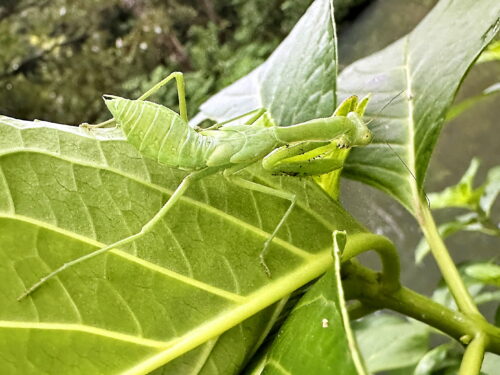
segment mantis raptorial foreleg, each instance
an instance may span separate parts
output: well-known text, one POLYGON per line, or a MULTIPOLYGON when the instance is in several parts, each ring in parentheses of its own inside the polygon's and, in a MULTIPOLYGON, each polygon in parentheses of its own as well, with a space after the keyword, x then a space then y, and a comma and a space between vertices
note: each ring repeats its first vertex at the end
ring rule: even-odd
MULTIPOLYGON (((137 100, 145 100, 149 97, 157 92, 161 88, 173 79, 175 79, 177 88, 179 103, 179 113, 182 119, 187 122, 188 121, 186 100, 185 95, 185 87, 183 74, 180 72, 173 72, 161 81, 156 84, 151 88, 139 97, 137 100)), ((105 127, 115 122, 114 118, 105 121, 98 124, 92 125, 85 123, 81 124, 80 126, 88 129, 93 128, 98 128, 105 127)))
POLYGON ((165 215, 178 201, 193 182, 215 173, 219 171, 219 168, 206 168, 204 170, 193 172, 186 176, 178 186, 168 200, 158 212, 142 227, 141 231, 125 238, 80 257, 64 264, 39 280, 18 297, 18 301, 22 299, 31 293, 47 281, 66 269, 84 261, 97 256, 115 248, 118 248, 130 243, 147 234, 165 215))
POLYGON ((234 175, 238 171, 243 168, 239 168, 237 169, 228 169, 224 171, 224 175, 229 181, 238 186, 246 189, 259 192, 276 197, 289 200, 291 203, 287 210, 280 220, 273 231, 264 243, 263 248, 259 256, 260 262, 268 277, 271 277, 271 272, 265 261, 265 257, 269 250, 269 246, 292 211, 296 203, 296 195, 292 193, 276 189, 257 183, 250 181, 234 175))

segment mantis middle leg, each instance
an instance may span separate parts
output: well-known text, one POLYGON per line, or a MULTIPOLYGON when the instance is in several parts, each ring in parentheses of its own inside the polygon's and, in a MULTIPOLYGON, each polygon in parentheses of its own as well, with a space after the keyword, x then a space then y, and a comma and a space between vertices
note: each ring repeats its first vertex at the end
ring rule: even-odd
POLYGON ((246 189, 259 192, 280 198, 285 199, 290 201, 290 205, 284 215, 283 215, 273 231, 264 243, 263 248, 259 256, 260 263, 268 277, 271 277, 271 272, 265 261, 265 258, 269 251, 269 246, 287 219, 296 203, 296 195, 292 193, 276 189, 257 183, 233 175, 244 167, 239 165, 237 169, 227 169, 224 171, 224 175, 228 180, 236 185, 246 189))
POLYGON ((91 258, 93 258, 112 249, 121 247, 134 241, 150 232, 151 230, 167 213, 179 200, 191 184, 195 181, 215 173, 219 171, 219 168, 208 168, 198 171, 193 172, 186 176, 163 206, 142 228, 139 232, 115 242, 64 264, 40 279, 40 280, 24 291, 17 299, 19 301, 23 299, 34 291, 46 282, 65 270, 75 265, 91 258))

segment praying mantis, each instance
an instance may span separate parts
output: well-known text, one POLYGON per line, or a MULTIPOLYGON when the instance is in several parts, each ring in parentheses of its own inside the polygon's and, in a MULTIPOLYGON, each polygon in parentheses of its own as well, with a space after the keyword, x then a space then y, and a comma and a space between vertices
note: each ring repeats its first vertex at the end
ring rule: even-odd
POLYGON ((343 167, 343 160, 327 157, 336 148, 345 148, 368 145, 372 139, 372 134, 362 119, 369 97, 360 100, 355 96, 349 97, 340 104, 331 117, 315 119, 286 127, 279 127, 265 109, 257 109, 228 121, 216 124, 206 129, 189 127, 188 121, 183 74, 175 71, 134 101, 111 95, 103 95, 105 103, 112 115, 112 119, 97 125, 81 124, 90 129, 114 123, 122 129, 128 140, 143 156, 155 160, 164 165, 189 172, 164 205, 142 228, 139 232, 66 263, 45 276, 26 290, 17 300, 23 299, 49 280, 70 267, 115 248, 119 248, 147 234, 171 209, 193 183, 213 174, 220 173, 229 181, 240 187, 291 201, 289 207, 265 242, 259 257, 264 272, 271 278, 271 271, 265 261, 270 245, 296 204, 296 195, 238 177, 236 173, 258 162, 269 173, 303 177, 325 174, 343 167), (161 105, 145 100, 174 78, 176 82, 179 102, 179 114, 161 105))

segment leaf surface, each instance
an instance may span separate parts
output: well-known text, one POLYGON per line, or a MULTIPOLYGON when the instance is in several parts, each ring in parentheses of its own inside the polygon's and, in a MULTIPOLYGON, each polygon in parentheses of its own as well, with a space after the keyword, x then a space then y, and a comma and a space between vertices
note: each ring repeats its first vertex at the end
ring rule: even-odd
POLYGON ((441 0, 419 25, 409 34, 381 51, 349 66, 338 77, 339 96, 374 94, 367 110, 367 117, 373 119, 371 127, 375 135, 374 140, 368 147, 353 149, 344 169, 346 175, 374 186, 391 195, 414 214, 420 198, 429 161, 447 111, 451 104, 458 87, 468 69, 482 50, 499 30, 500 3, 495 0, 478 2, 471 0, 463 1, 441 0))
MULTIPOLYGON (((2 117, 0 121, 0 254, 1 258, 0 332, 3 357, 0 363, 1 372, 25 374, 47 371, 77 374, 105 372, 145 373, 219 335, 265 308, 325 271, 331 263, 330 249, 332 229, 345 229, 351 234, 363 230, 344 210, 310 181, 256 176, 255 180, 297 193, 299 202, 272 247, 267 262, 273 273, 272 280, 267 277, 259 263, 259 254, 265 240, 287 208, 289 202, 262 194, 241 190, 217 176, 200 181, 148 235, 135 241, 133 245, 84 262, 48 282, 22 302, 15 299, 23 290, 51 270, 70 260, 136 232, 156 213, 177 185, 183 174, 142 158, 123 138, 119 130, 107 129, 91 134, 84 130, 55 124, 26 122, 2 117)), ((256 324, 266 328, 263 320, 256 324)))
POLYGON ((358 344, 369 371, 372 372, 404 368, 416 364, 427 351, 429 331, 426 326, 418 322, 413 322, 406 319, 392 315, 381 313, 375 313, 352 323, 352 327, 355 333, 358 344))
POLYGON ((200 113, 195 122, 208 118, 218 121, 224 121, 258 108, 267 108, 278 125, 284 126, 331 115, 335 107, 336 74, 337 70, 336 38, 333 17, 333 8, 331 0, 316 0, 289 35, 265 62, 250 73, 226 88, 201 105, 200 113))

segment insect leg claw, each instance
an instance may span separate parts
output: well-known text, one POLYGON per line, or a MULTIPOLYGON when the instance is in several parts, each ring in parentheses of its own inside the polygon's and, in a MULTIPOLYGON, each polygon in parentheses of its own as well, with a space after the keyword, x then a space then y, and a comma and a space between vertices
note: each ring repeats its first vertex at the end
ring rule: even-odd
POLYGON ((260 265, 261 265, 268 278, 272 278, 271 272, 265 261, 263 252, 259 256, 260 261, 260 265))

